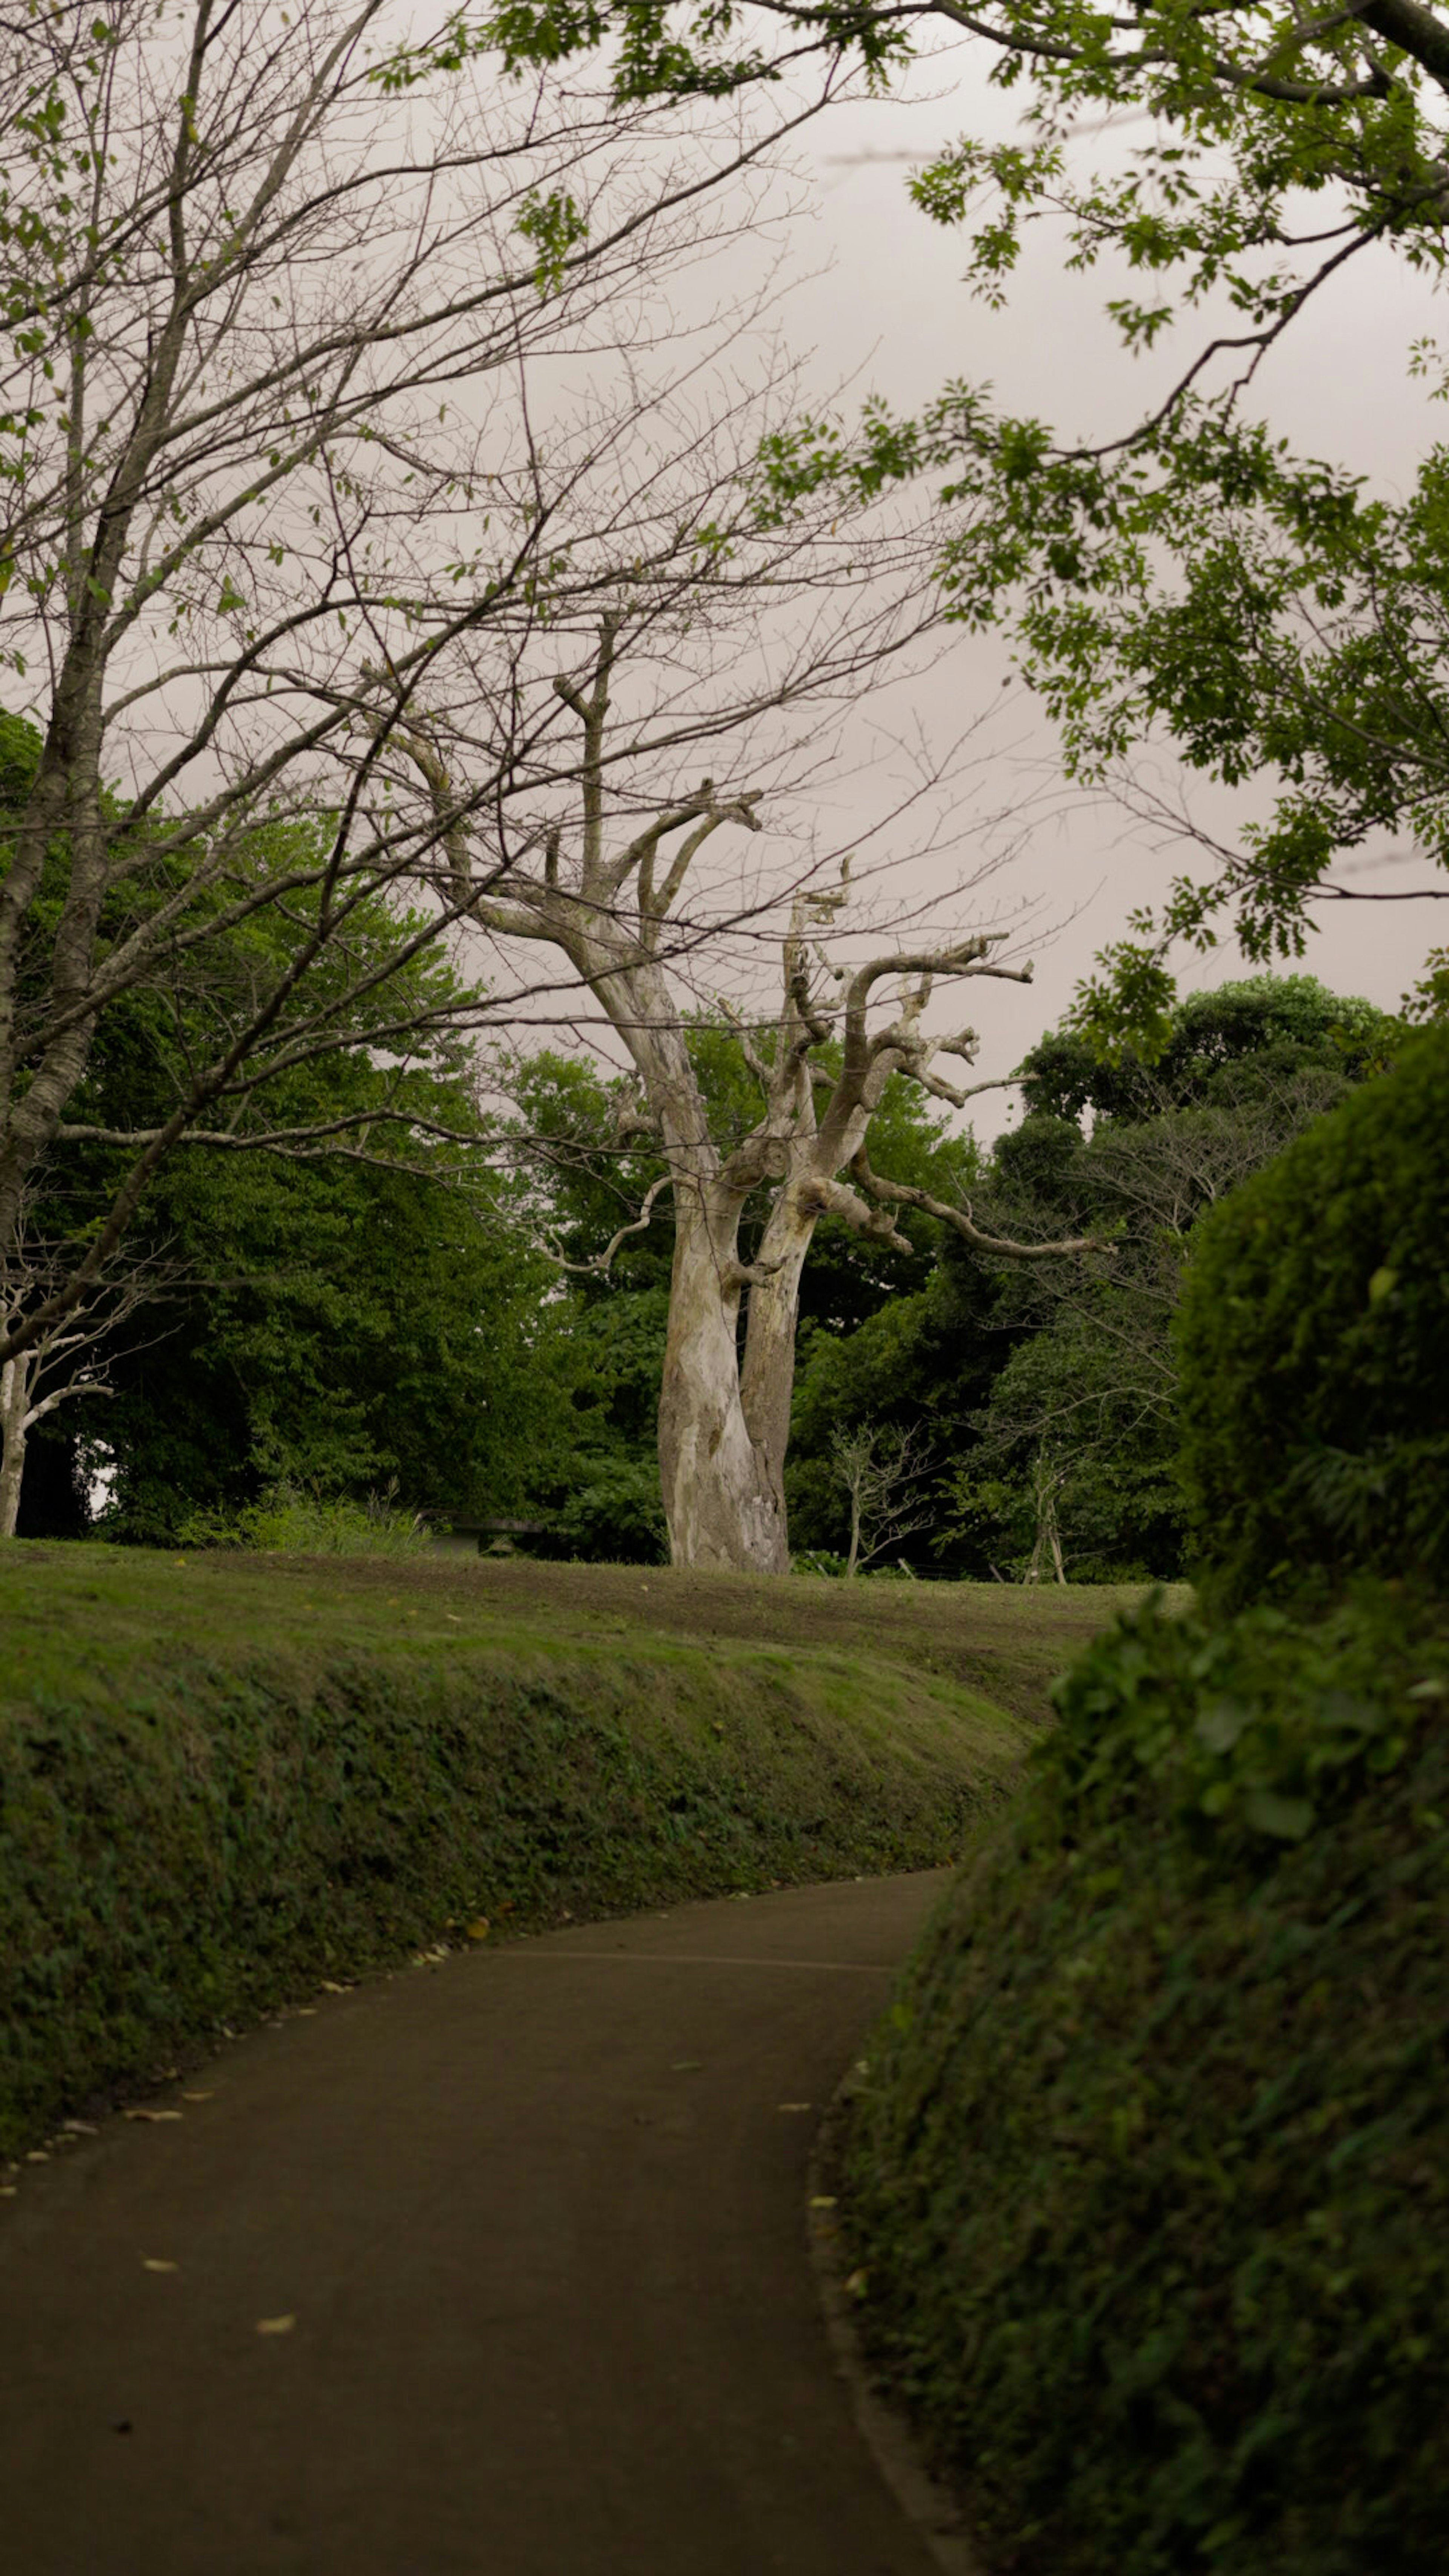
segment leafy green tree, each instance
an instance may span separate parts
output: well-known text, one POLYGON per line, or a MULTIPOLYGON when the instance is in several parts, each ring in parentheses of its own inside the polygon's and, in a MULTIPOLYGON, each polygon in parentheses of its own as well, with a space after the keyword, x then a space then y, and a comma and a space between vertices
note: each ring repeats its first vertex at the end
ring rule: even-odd
POLYGON ((1076 1031, 1055 1032, 1028 1054, 1024 1077, 1029 1115, 1000 1139, 973 1202, 982 1227, 1015 1236, 1089 1234, 1112 1248, 1046 1271, 1005 1262, 956 1237, 943 1245, 927 1288, 890 1306, 853 1335, 815 1339, 801 1368, 790 1487, 799 1544, 839 1550, 846 1541, 846 1516, 829 1472, 833 1428, 885 1420, 901 1431, 929 1427, 937 1455, 935 1551, 942 1566, 972 1575, 1049 1570, 1052 1529, 1070 1580, 1173 1574, 1185 1546, 1176 1366, 1171 1335, 1188 1243, 1201 1216, 1372 1069, 1393 1024, 1369 1005, 1333 996, 1310 978, 1253 978, 1178 1006, 1159 1070, 1133 1058, 1103 1065, 1076 1031))
MULTIPOLYGON (((1171 344, 1181 351, 1166 393, 1100 442, 996 407, 986 389, 954 381, 913 420, 873 403, 853 436, 828 419, 799 417, 772 437, 762 461, 762 509, 829 485, 865 493, 921 472, 935 479, 945 507, 942 571, 957 616, 972 624, 1013 623, 1026 676, 1061 720, 1069 768, 1098 777, 1159 726, 1190 764, 1230 784, 1267 773, 1276 809, 1135 921, 1082 992, 1080 1020, 1100 1045, 1164 1036, 1171 999, 1164 954, 1175 937, 1210 944, 1226 914, 1251 958, 1301 954, 1310 903, 1375 895, 1332 874, 1337 855, 1388 829, 1440 864, 1449 856, 1445 761, 1449 450, 1434 447, 1407 502, 1371 498, 1350 469, 1299 460, 1245 409, 1246 388, 1307 307, 1376 244, 1431 277, 1444 267, 1449 196, 1449 30, 1437 9, 1405 0, 1307 14, 1285 0, 1147 0, 1126 15, 1080 0, 966 12, 953 0, 870 6, 779 0, 765 19, 641 0, 505 0, 452 23, 449 41, 501 50, 512 68, 609 45, 618 96, 737 94, 810 52, 863 65, 873 87, 887 87, 943 31, 971 38, 996 84, 1024 100, 1019 132, 1004 142, 962 136, 909 182, 921 213, 962 236, 966 275, 989 304, 1005 301, 1025 237, 1046 218, 1059 229, 1071 271, 1128 273, 1106 305, 1128 356, 1171 344), (1134 136, 1125 163, 1079 147, 1077 129, 1131 116, 1134 136), (1227 306, 1225 321, 1197 323, 1208 298, 1227 306)), ((1424 343, 1411 363, 1442 378, 1444 362, 1424 343)))
POLYGON ((1340 1002, 1311 979, 1255 980, 1180 1005, 1169 1031, 1161 1086, 1139 1060, 1100 1068, 1087 1089, 1081 1040, 1048 1041, 1033 1054, 1063 1104, 1096 1110, 1090 1139, 1071 1121, 1037 1110, 1001 1149, 1005 1221, 1019 1223, 1018 1193, 1047 1183, 1043 1217, 1087 1223, 1114 1246, 1110 1262, 1097 1256, 1058 1278, 1013 1278, 1003 1283, 1018 1320, 1035 1326, 1012 1352, 972 1424, 977 1438, 954 1480, 959 1529, 1004 1562, 1029 1563, 1039 1552, 1046 1506, 1072 1574, 1094 1578, 1173 1573, 1181 1562, 1186 1514, 1177 1465, 1181 1401, 1173 1332, 1190 1241, 1201 1218, 1344 1097, 1356 1072, 1372 1069, 1385 1018, 1363 1002, 1340 1002))
POLYGON ((1210 1102, 1223 1075, 1235 1099, 1255 1080, 1262 1086, 1312 1063, 1357 1080, 1376 1066, 1388 1025, 1385 1014, 1367 1001, 1335 994, 1311 976, 1260 974, 1186 997, 1174 1004, 1163 1042, 1149 1062, 1130 1045, 1105 1059, 1072 1025, 1049 1033, 1027 1052, 1021 1067, 1024 1100, 1029 1110, 1079 1124, 1084 1114, 1131 1121, 1210 1102))
MULTIPOLYGON (((489 1005, 427 934, 427 919, 380 895, 354 906, 346 945, 315 962, 312 995, 327 1021, 325 1035, 270 1071, 261 1102, 242 1084, 228 1120, 197 1129, 157 1166, 132 1218, 127 1257, 153 1293, 141 1327, 109 1365, 112 1393, 88 1447, 111 1471, 105 1527, 116 1536, 165 1543, 188 1516, 236 1512, 277 1481, 355 1498, 395 1485, 408 1507, 443 1515, 509 1508, 556 1403, 548 1354, 554 1319, 541 1302, 550 1277, 508 1216, 508 1184, 488 1177, 496 1131, 478 1107, 473 1031, 489 1005)), ((49 1233, 73 1244, 100 1225, 133 1159, 138 1131, 167 1122, 218 1027, 286 974, 312 936, 317 898, 304 884, 288 909, 255 912, 209 939, 206 976, 124 994, 104 1019, 73 1097, 64 1143, 42 1168, 40 1205, 49 1233)), ((314 822, 277 820, 263 829, 269 870, 304 865, 318 838, 314 822)), ((108 927, 123 937, 127 912, 164 898, 164 883, 116 893, 108 927)))
POLYGON ((228 1160, 186 1154, 167 1167, 145 1209, 197 1283, 168 1306, 169 1335, 114 1369, 117 1391, 102 1426, 115 1478, 104 1527, 117 1537, 164 1545, 197 1511, 230 1515, 281 1482, 358 1500, 394 1486, 404 1507, 444 1519, 518 1509, 535 1452, 554 1426, 556 1322, 543 1300, 548 1274, 514 1230, 484 1216, 468 1198, 409 1171, 332 1160, 298 1164, 273 1156, 228 1160))
MULTIPOLYGON (((891 1427, 900 1434, 928 1428, 943 1472, 964 1437, 970 1413, 987 1402, 994 1379, 1024 1327, 1012 1325, 1004 1282, 967 1246, 947 1236, 923 1287, 889 1299, 853 1331, 838 1333, 819 1325, 802 1342, 787 1479, 795 1546, 845 1555, 849 1541, 849 1509, 832 1454, 837 1433, 870 1426, 891 1427)), ((937 1538, 950 1515, 942 1474, 926 1481, 923 1490, 933 1498, 937 1538)), ((940 1559, 954 1571, 985 1571, 982 1557, 957 1548, 940 1559)))

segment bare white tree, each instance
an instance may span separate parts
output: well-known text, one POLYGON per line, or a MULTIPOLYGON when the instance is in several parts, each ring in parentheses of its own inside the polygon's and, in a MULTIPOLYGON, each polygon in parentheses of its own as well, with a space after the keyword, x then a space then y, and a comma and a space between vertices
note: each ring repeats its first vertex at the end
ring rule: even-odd
POLYGON ((831 1457, 850 1504, 850 1534, 845 1572, 848 1580, 876 1556, 932 1525, 934 1512, 922 1504, 918 1486, 929 1465, 926 1441, 919 1431, 866 1422, 834 1431, 831 1441, 831 1457))
POLYGON ((1025 1583, 1034 1584, 1041 1580, 1043 1554, 1050 1551, 1056 1583, 1064 1585, 1066 1580, 1057 1509, 1058 1497, 1065 1480, 1065 1471, 1043 1441, 1032 1463, 1031 1488, 1035 1517, 1035 1532, 1032 1550, 1023 1578, 1025 1583))
MULTIPOLYGON (((757 1125, 727 1150, 714 1140, 690 1051, 680 968, 699 945, 719 944, 720 923, 691 881, 718 834, 762 831, 761 792, 710 778, 641 812, 635 776, 672 743, 670 709, 659 722, 616 700, 631 639, 651 623, 648 608, 606 614, 585 667, 553 672, 552 692, 579 730, 571 797, 509 846, 506 830, 496 843, 491 891, 473 902, 473 917, 504 942, 547 943, 591 992, 638 1082, 634 1127, 652 1134, 663 1157, 674 1228, 672 1287, 658 1425, 663 1497, 674 1562, 780 1573, 788 1567, 783 1471, 788 1440, 800 1278, 819 1219, 829 1214, 872 1242, 904 1248, 892 1208, 919 1207, 985 1248, 1032 1260, 1091 1249, 1091 1237, 1031 1245, 983 1235, 969 1211, 874 1173, 867 1152, 870 1125, 893 1073, 958 1107, 991 1082, 964 1087, 945 1078, 942 1062, 972 1062, 978 1039, 969 1027, 931 1036, 924 1021, 935 988, 986 976, 1028 983, 1031 969, 997 960, 1005 933, 983 930, 927 945, 894 944, 853 967, 834 963, 821 935, 833 936, 850 887, 848 857, 834 889, 786 884, 780 1000, 767 1023, 739 1021, 740 1041, 763 1102, 757 1125), (740 1254, 744 1211, 763 1194, 768 1209, 753 1257, 740 1254)), ((443 835, 468 802, 435 749, 416 743, 413 751, 443 835)), ((869 648, 850 627, 832 630, 836 672, 874 670, 884 649, 871 615, 869 648)), ((763 897, 749 924, 757 935, 769 910, 763 897)), ((645 1215, 664 1203, 657 1185, 645 1215)))

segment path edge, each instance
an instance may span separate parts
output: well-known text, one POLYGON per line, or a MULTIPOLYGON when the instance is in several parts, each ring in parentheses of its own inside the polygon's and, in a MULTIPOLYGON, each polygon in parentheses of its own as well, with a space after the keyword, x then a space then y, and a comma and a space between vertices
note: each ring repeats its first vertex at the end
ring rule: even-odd
POLYGON ((905 2516, 931 2552, 943 2576, 990 2576, 970 2533, 959 2500, 928 2470, 918 2441, 904 2414, 884 2397, 866 2359, 855 2319, 853 2298, 846 2287, 847 2261, 832 2211, 840 2196, 844 2137, 851 2101, 861 2087, 861 2073, 852 2065, 834 2091, 812 2145, 808 2167, 806 2218, 807 2243, 818 2303, 838 2376, 846 2385, 856 2426, 881 2476, 905 2516))

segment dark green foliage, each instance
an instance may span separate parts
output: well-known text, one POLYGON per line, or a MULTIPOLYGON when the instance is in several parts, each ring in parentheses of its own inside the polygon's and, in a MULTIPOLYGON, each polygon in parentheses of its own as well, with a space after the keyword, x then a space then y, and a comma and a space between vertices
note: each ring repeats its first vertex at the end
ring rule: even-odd
POLYGON ((1102 1064, 1070 1030, 1047 1036, 1025 1059, 1026 1117, 1003 1136, 969 1190, 977 1220, 987 1231, 1025 1243, 1091 1232, 1111 1250, 1031 1265, 983 1254, 944 1229, 926 1287, 890 1298, 855 1332, 804 1329, 787 1479, 795 1546, 838 1549, 845 1543, 846 1502, 829 1450, 834 1427, 865 1422, 930 1433, 937 1527, 911 1550, 916 1563, 979 1578, 1053 1569, 1043 1545, 1042 1500, 1050 1498, 1070 1582, 1172 1577, 1183 1563, 1185 1511, 1177 1468, 1177 1393, 1170 1328, 1188 1242, 1198 1217, 1366 1073, 1394 1025, 1364 1000, 1334 995, 1308 976, 1252 977, 1174 1006, 1161 1061, 1102 1064))
POLYGON ((278 1479, 359 1498, 394 1484, 404 1505, 443 1517, 516 1511, 530 1462, 555 1417, 552 1316, 542 1302, 552 1274, 515 1233, 427 1177, 336 1160, 298 1163, 264 1155, 232 1158, 182 1152, 163 1170, 148 1202, 147 1222, 195 1281, 156 1310, 159 1336, 116 1363, 117 1397, 90 1424, 116 1454, 116 1484, 104 1531, 129 1541, 168 1545, 196 1512, 233 1513, 278 1479))
MULTIPOLYGON (((321 1652, 180 1646, 130 1669, 105 1698, 35 1686, 0 1713, 0 2151, 21 2148, 94 2097, 141 2083, 180 2055, 332 1977, 381 1965, 479 1914, 519 1928, 573 1913, 603 1915, 788 1880, 934 1866, 957 1844, 964 1816, 999 1796, 1011 1729, 982 1757, 993 1712, 946 1682, 907 1682, 936 1739, 893 1742, 833 1659, 644 1639, 543 1649, 525 1635, 488 1645, 355 1649, 341 1614, 321 1652)), ((121 1626, 95 1620, 124 1668, 121 1626)))
POLYGON ((18 1528, 20 1538, 80 1539, 86 1534, 90 1521, 87 1466, 77 1424, 62 1413, 58 1421, 54 1415, 46 1418, 31 1435, 27 1447, 18 1528))
MULTIPOLYGON (((832 1458, 832 1434, 868 1423, 929 1432, 938 1467, 948 1466, 959 1434, 959 1417, 972 1402, 985 1402, 993 1373, 1011 1342, 994 1327, 996 1287, 979 1262, 957 1261, 948 1245, 923 1290, 889 1299, 853 1333, 837 1335, 817 1325, 802 1335, 786 1478, 793 1546, 803 1549, 842 1549, 849 1538, 849 1500, 832 1458)), ((928 1563, 929 1538, 905 1551, 920 1568, 928 1563)))
MULTIPOLYGON (((101 1459, 115 1470, 107 1535, 168 1545, 197 1513, 227 1516, 278 1479, 356 1498, 394 1485, 408 1507, 461 1516, 517 1509, 525 1471, 557 1414, 549 1270, 493 1203, 508 1194, 486 1171, 489 1128, 475 1105, 468 1015, 483 999, 432 946, 391 966, 421 922, 374 895, 351 912, 348 935, 310 969, 309 991, 332 1006, 328 1042, 256 1085, 254 1063, 244 1107, 215 1114, 214 1124, 254 1146, 276 1130, 303 1140, 295 1155, 183 1143, 160 1165, 133 1218, 126 1250, 155 1258, 168 1277, 108 1351, 115 1398, 38 1433, 27 1458, 21 1527, 28 1534, 77 1535, 46 1443, 67 1440, 82 1492, 101 1459), (473 1153, 409 1130, 406 1112, 477 1143, 473 1153)), ((293 962, 319 898, 304 886, 283 911, 260 910, 205 943, 205 968, 189 982, 124 991, 103 1013, 66 1121, 129 1134, 170 1117, 223 1030, 252 1006, 247 998, 293 962)), ((38 1176, 35 1233, 76 1252, 101 1222, 132 1160, 130 1149, 68 1139, 65 1128, 38 1176)), ((121 943, 185 877, 175 858, 122 876, 102 915, 106 938, 121 943)), ((326 848, 327 817, 299 814, 256 826, 248 863, 305 870, 326 848)), ((26 792, 40 749, 33 728, 0 720, 0 874, 5 813, 26 792)), ((216 886, 195 892, 197 915, 223 905, 216 886)))
POLYGON ((1049 2576, 1437 2576, 1449 2551, 1449 1956, 1449 1634, 1380 1586, 1309 1627, 1262 1608, 1215 1632, 1148 1607, 1090 1650, 1056 1693, 1061 1720, 1007 1826, 978 1849, 933 1923, 874 2042, 847 2149, 850 2253, 867 2271, 860 2317, 876 2360, 919 2418, 937 2466, 959 2485, 994 2569, 1049 2576))
POLYGON ((1215 1595, 1227 1604, 1317 1581, 1338 1582, 1354 1566, 1421 1576, 1443 1587, 1449 1567, 1449 1029, 1440 1025, 1406 1043, 1394 1068, 1344 1101, 1212 1213, 1195 1236, 1177 1332, 1183 1415, 1182 1470, 1197 1543, 1209 1565, 1215 1595))
POLYGON ((541 1481, 543 1507, 548 1513, 546 1535, 530 1540, 531 1551, 541 1556, 583 1563, 620 1563, 643 1566, 666 1563, 668 1551, 657 1461, 650 1453, 630 1455, 612 1443, 592 1452, 583 1446, 572 1452, 568 1476, 541 1481))
POLYGON ((1228 1074, 1231 1091, 1240 1095, 1245 1070, 1267 1082, 1312 1062, 1357 1080, 1375 1068, 1375 1051, 1392 1025, 1384 1013, 1362 998, 1335 994, 1309 975, 1260 975, 1187 996, 1172 1009, 1163 1046, 1149 1064, 1129 1047, 1105 1059, 1071 1027, 1048 1033, 1022 1060, 1023 1090, 1029 1110, 1076 1122, 1089 1106, 1097 1117, 1138 1120, 1212 1102, 1223 1095, 1228 1074))

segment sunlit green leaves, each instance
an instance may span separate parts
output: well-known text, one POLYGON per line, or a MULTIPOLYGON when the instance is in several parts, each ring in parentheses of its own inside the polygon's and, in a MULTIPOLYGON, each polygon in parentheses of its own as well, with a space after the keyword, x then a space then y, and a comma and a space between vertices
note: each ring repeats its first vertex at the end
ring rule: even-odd
POLYGON ((563 281, 569 255, 588 239, 588 225, 585 217, 567 190, 555 189, 543 196, 531 193, 515 221, 514 229, 538 253, 534 280, 540 295, 556 292, 563 281))

